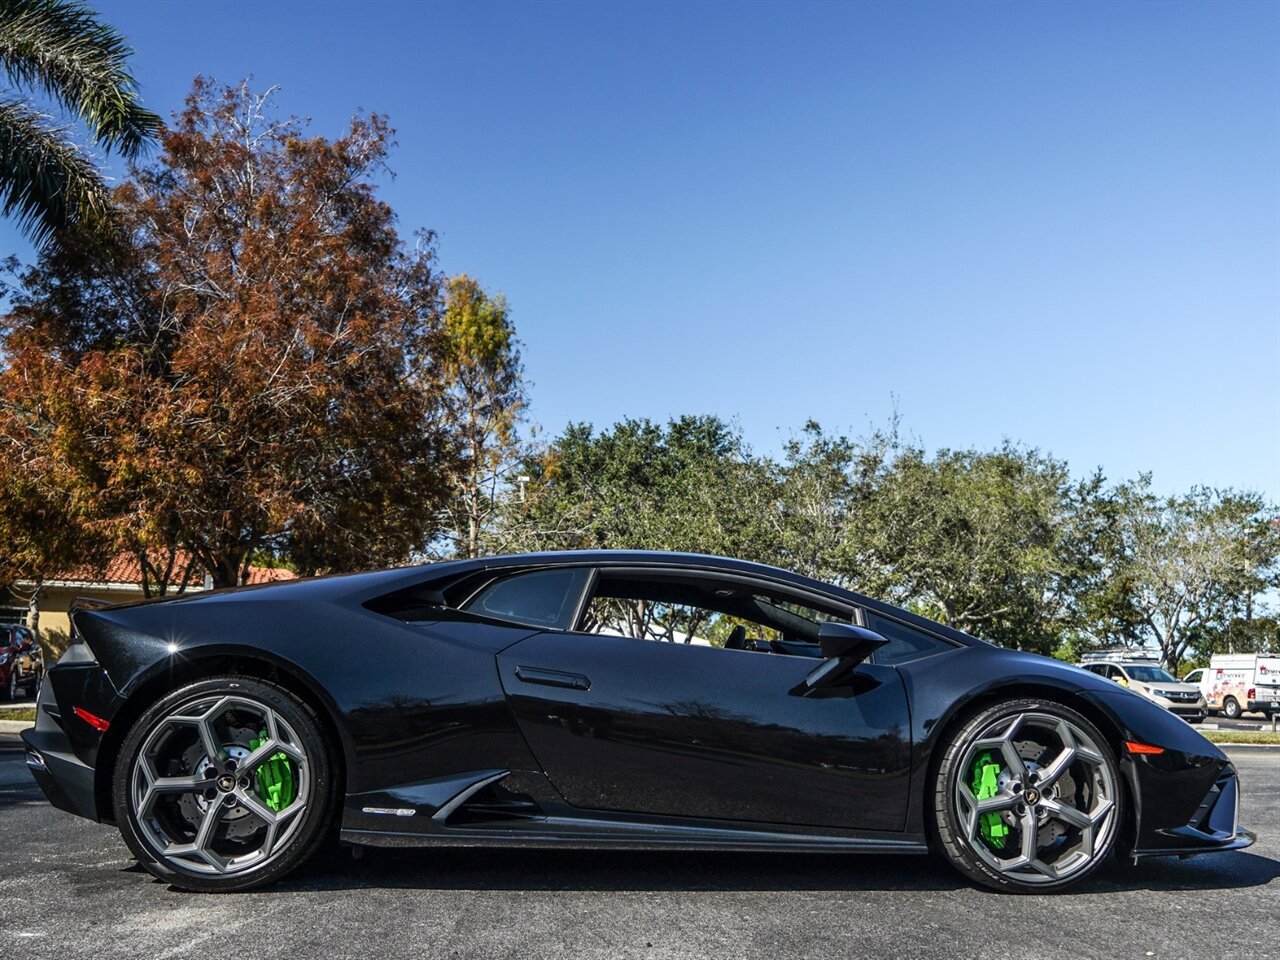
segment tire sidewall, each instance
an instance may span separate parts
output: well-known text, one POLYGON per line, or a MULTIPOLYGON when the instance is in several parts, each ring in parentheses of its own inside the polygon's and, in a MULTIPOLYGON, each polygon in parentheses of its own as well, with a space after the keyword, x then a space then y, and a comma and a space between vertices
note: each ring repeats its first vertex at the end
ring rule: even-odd
POLYGON ((151 873, 181 888, 206 892, 231 892, 267 884, 296 868, 315 851, 332 815, 334 783, 332 755, 320 725, 312 711, 289 691, 272 683, 248 677, 221 676, 195 682, 167 694, 141 714, 122 743, 113 772, 112 803, 115 820, 131 852, 151 873), (220 693, 258 700, 282 715, 305 745, 310 766, 311 795, 299 826, 291 835, 282 851, 251 871, 227 876, 198 873, 163 860, 144 838, 132 807, 132 781, 136 758, 157 720, 184 702, 220 693))
POLYGON ((1114 852, 1124 815, 1125 790, 1122 771, 1107 739, 1087 717, 1056 701, 1028 698, 992 705, 971 715, 945 744, 940 746, 943 756, 931 781, 935 794, 930 827, 936 847, 958 871, 986 887, 1004 892, 1031 894, 1057 892, 1076 885, 1094 873, 1114 852), (1096 854, 1089 865, 1065 879, 1032 884, 1019 882, 995 870, 983 861, 956 829, 961 819, 954 800, 959 778, 964 775, 963 760, 979 733, 1003 718, 1030 712, 1050 714, 1067 720, 1081 728, 1097 745, 1110 769, 1115 786, 1114 806, 1103 851, 1096 854))

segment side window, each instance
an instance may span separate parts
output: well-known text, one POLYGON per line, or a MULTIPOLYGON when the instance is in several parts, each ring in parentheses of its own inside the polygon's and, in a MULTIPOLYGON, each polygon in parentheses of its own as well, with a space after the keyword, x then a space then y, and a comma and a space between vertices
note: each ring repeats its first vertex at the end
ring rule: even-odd
POLYGON ((910 626, 866 610, 868 628, 886 638, 890 642, 875 652, 873 659, 876 664, 894 664, 922 658, 954 648, 952 644, 910 626))
POLYGON ((483 588, 459 608, 471 613, 524 625, 567 630, 571 625, 590 570, 583 568, 562 568, 529 572, 501 579, 483 588))
POLYGON ((824 620, 849 620, 849 611, 825 610, 749 582, 684 574, 649 575, 633 571, 603 571, 577 630, 584 633, 715 647, 732 650, 819 658, 818 630, 824 620))

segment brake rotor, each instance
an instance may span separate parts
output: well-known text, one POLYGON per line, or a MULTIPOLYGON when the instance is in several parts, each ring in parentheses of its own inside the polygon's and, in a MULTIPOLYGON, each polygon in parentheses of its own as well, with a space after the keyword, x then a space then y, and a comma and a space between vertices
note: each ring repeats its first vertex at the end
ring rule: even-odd
MULTIPOLYGON (((239 803, 224 811, 218 830, 218 835, 231 840, 242 840, 252 837, 264 827, 262 820, 248 808, 239 803)), ((183 817, 193 829, 197 829, 211 804, 222 802, 221 796, 216 794, 212 800, 202 793, 184 793, 179 797, 177 805, 183 817)), ((203 770, 213 765, 212 760, 204 753, 200 743, 195 743, 181 757, 186 769, 194 772, 203 770)), ((251 749, 238 743, 223 744, 222 749, 226 756, 238 763, 250 755, 251 749)), ((229 731, 235 738, 248 740, 256 735, 255 731, 244 728, 229 731)))

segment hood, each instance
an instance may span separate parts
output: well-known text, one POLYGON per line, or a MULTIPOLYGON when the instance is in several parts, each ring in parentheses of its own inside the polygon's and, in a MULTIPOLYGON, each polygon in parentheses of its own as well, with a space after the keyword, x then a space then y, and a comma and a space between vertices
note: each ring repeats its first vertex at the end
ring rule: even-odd
POLYGON ((1186 683, 1179 681, 1131 681, 1131 685, 1148 690, 1155 689, 1183 693, 1193 693, 1199 696, 1200 688, 1197 684, 1186 683))

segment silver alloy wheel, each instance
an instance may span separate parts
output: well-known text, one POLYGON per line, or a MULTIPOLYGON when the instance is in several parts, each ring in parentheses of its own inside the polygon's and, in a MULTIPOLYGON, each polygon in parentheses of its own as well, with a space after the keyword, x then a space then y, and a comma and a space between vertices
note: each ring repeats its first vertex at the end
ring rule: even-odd
POLYGON ((311 764, 304 744, 287 721, 267 705, 243 695, 203 695, 173 708, 155 723, 133 761, 130 801, 140 835, 159 858, 173 866, 197 873, 221 875, 242 874, 261 867, 283 849, 302 821, 311 790, 311 764), (287 766, 290 790, 264 796, 264 783, 282 764, 287 766))
POLYGON ((1117 783, 1112 766, 1089 734, 1065 718, 1049 713, 1029 712, 1003 718, 987 727, 966 750, 955 787, 955 800, 966 843, 986 864, 1008 878, 1024 884, 1050 883, 1067 879, 1092 864, 1099 851, 1105 851, 1116 825, 1117 783), (969 778, 984 753, 1001 768, 997 792, 980 799, 969 778), (1005 834, 993 838, 984 835, 983 820, 994 813, 1005 834))

